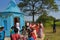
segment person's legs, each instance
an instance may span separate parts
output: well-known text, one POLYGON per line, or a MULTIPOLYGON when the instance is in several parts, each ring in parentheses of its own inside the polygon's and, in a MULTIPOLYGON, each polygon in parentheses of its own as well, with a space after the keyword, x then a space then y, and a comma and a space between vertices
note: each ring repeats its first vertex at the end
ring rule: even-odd
POLYGON ((56 28, 53 28, 53 33, 57 32, 56 31, 56 28))

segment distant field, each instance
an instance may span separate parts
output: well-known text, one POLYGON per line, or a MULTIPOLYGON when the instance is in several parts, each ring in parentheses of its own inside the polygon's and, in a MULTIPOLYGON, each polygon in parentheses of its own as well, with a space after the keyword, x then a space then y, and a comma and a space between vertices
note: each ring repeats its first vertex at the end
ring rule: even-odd
MULTIPOLYGON (((44 24, 46 28, 47 27, 51 26, 52 28, 53 25, 53 21, 48 21, 50 22, 47 22, 44 24)), ((55 22, 56 26, 59 27, 60 27, 60 20, 59 22, 55 22)))
POLYGON ((51 40, 60 40, 60 27, 55 28, 57 29, 57 32, 55 33, 52 32, 52 27, 45 27, 45 40, 48 40, 46 39, 51 40))

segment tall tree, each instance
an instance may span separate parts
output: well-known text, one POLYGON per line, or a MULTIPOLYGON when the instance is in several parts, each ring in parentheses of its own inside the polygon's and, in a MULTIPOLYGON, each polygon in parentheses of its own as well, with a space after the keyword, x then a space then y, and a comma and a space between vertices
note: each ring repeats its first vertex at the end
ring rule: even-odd
POLYGON ((50 21, 54 21, 55 18, 55 20, 57 19, 52 16, 48 16, 45 12, 45 14, 43 14, 40 16, 39 17, 36 21, 37 22, 41 22, 45 23, 50 21))
POLYGON ((21 0, 19 4, 18 5, 23 12, 28 13, 28 15, 32 16, 33 21, 34 23, 34 16, 37 14, 41 14, 45 12, 46 14, 47 12, 47 10, 52 10, 56 11, 58 8, 55 2, 55 0, 21 0))

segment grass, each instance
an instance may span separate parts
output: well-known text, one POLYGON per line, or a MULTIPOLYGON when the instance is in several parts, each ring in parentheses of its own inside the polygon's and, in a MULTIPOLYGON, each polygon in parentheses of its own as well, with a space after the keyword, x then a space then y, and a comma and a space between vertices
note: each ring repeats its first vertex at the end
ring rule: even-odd
POLYGON ((45 40, 48 40, 46 39, 51 40, 60 40, 60 27, 56 27, 57 31, 56 29, 56 33, 53 33, 52 27, 45 27, 45 40))
MULTIPOLYGON (((44 24, 47 28, 49 26, 53 26, 53 21, 49 21, 44 24)), ((56 22, 55 21, 56 26, 59 26, 60 28, 60 21, 56 22)))

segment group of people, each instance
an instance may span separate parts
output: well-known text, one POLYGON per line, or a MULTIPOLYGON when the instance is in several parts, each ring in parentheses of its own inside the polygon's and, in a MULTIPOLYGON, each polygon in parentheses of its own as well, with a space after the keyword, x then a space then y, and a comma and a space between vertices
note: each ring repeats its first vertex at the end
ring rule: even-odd
POLYGON ((10 39, 13 40, 24 40, 24 36, 20 34, 20 29, 19 25, 20 27, 19 23, 16 23, 16 25, 11 27, 10 32, 10 39))
MULTIPOLYGON (((37 39, 38 37, 42 40, 44 39, 44 27, 42 23, 40 22, 36 24, 37 23, 31 23, 27 22, 26 26, 23 26, 21 31, 19 27, 20 26, 19 23, 16 23, 16 25, 11 27, 10 32, 10 39, 13 40, 39 40, 37 39)), ((4 31, 1 32, 1 30, 5 30, 4 29, 4 27, 2 27, 1 29, 0 27, 0 31, 3 35, 5 35, 4 31)), ((4 39, 4 37, 1 39, 0 37, 0 40, 5 40, 4 39)), ((1 35, 0 34, 0 36, 1 36, 1 35)))
POLYGON ((19 40, 17 39, 24 40, 38 40, 38 37, 42 40, 44 39, 44 27, 42 23, 40 22, 36 24, 37 23, 31 23, 27 22, 25 27, 24 25, 22 28, 22 30, 21 30, 18 28, 19 24, 17 24, 17 27, 11 27, 10 34, 11 34, 10 38, 11 36, 11 40, 19 40), (22 33, 19 33, 20 32, 22 33))
POLYGON ((28 34, 28 40, 39 40, 37 39, 38 37, 42 40, 44 39, 44 28, 42 22, 38 22, 40 23, 35 24, 37 23, 27 23, 26 28, 26 30, 28 34))

